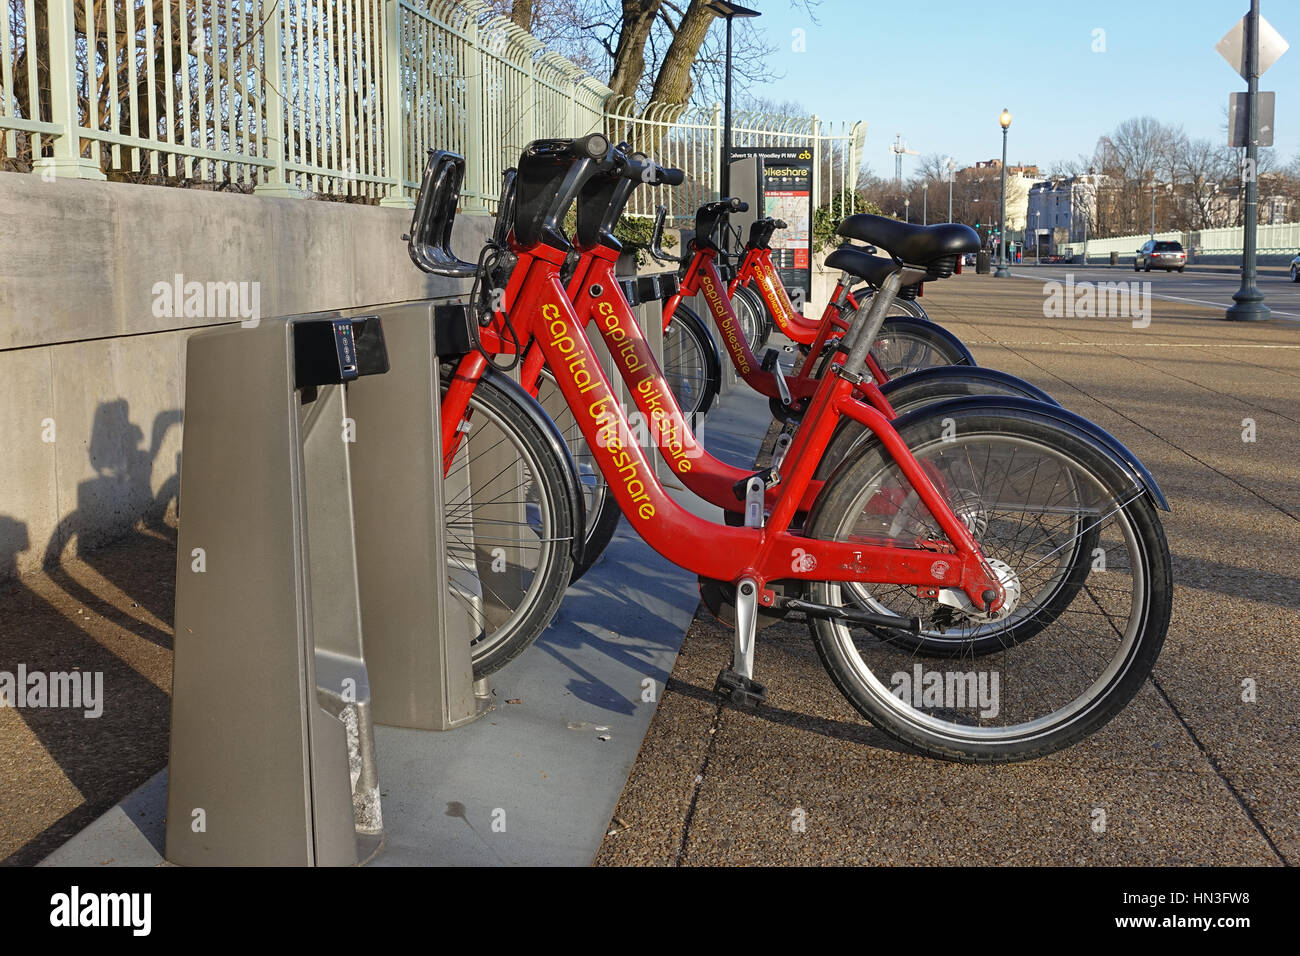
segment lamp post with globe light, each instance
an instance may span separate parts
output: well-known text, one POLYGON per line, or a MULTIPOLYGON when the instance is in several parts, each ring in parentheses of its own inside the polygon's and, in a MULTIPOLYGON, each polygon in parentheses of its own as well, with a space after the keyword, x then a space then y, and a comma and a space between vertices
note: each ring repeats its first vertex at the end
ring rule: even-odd
POLYGON ((1010 273, 1006 259, 1005 244, 1006 184, 1007 141, 1007 132, 1012 120, 1009 110, 1004 109, 1000 115, 999 121, 1003 134, 1002 165, 1001 172, 1001 192, 998 251, 998 262, 994 277, 1009 277, 1010 273))

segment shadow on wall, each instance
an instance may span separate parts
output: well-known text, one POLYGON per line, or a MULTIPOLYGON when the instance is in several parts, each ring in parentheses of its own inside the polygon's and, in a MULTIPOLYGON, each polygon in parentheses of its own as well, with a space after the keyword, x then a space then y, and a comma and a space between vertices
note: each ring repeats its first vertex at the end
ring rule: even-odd
POLYGON ((179 409, 156 415, 147 440, 143 427, 131 421, 128 401, 119 398, 97 406, 87 449, 95 475, 77 486, 76 508, 60 521, 42 553, 45 570, 17 579, 17 556, 33 547, 27 525, 11 516, 0 516, 0 672, 102 675, 102 713, 89 718, 85 707, 28 706, 17 711, 20 720, 0 724, 0 752, 17 771, 0 795, 0 864, 35 864, 166 764, 169 723, 176 531, 170 519, 179 491, 179 454, 168 464, 170 475, 154 493, 153 473, 169 429, 182 423, 179 409))

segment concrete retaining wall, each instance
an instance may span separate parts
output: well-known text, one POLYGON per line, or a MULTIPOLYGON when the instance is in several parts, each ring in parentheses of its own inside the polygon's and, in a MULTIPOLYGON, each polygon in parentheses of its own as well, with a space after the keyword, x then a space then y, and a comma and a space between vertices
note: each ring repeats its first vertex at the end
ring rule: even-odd
MULTIPOLYGON (((62 179, 51 183, 22 173, 0 174, 0 477, 0 578, 40 568, 69 550, 91 549, 162 515, 174 502, 178 485, 186 339, 197 329, 251 317, 253 304, 261 317, 465 292, 465 284, 424 275, 412 265, 400 237, 410 225, 407 210, 62 179)), ((464 258, 476 255, 491 219, 461 216, 456 247, 464 258)))

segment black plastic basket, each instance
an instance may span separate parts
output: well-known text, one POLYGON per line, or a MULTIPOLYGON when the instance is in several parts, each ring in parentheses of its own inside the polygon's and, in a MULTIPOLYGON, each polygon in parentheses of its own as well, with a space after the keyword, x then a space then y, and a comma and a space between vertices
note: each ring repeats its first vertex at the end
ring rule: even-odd
POLYGON ((502 186, 494 228, 493 239, 498 246, 505 247, 509 236, 514 226, 517 202, 517 190, 516 183, 518 172, 514 167, 509 167, 503 174, 502 186))
POLYGON ((408 250, 414 264, 424 272, 451 277, 466 277, 476 275, 478 265, 460 259, 451 251, 450 243, 466 162, 460 155, 444 150, 430 150, 408 237, 408 250))

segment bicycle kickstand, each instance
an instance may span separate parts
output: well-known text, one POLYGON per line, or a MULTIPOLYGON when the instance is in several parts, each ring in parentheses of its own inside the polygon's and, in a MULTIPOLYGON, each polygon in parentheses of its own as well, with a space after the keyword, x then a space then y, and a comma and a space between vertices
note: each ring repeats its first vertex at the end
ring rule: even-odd
POLYGON ((738 583, 736 596, 733 655, 732 668, 720 671, 713 690, 724 698, 741 707, 756 707, 766 701, 767 692, 765 686, 753 680, 754 645, 757 627, 757 610, 758 588, 753 579, 745 578, 738 583))

